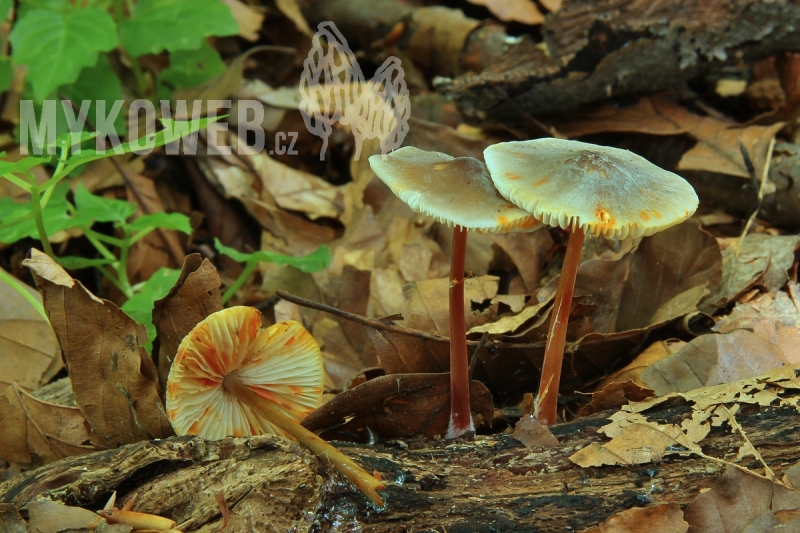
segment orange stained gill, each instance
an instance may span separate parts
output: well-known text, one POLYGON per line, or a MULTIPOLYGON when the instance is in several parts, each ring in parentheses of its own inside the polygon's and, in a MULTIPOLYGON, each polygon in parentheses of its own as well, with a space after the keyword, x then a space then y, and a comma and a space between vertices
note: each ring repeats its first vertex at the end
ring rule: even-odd
POLYGON ((447 167, 447 163, 441 162, 442 163, 437 163, 433 165, 433 170, 438 171, 440 171, 446 168, 447 167))
POLYGON ((297 339, 295 336, 291 337, 284 343, 284 346, 289 346, 295 343, 297 339))
POLYGON ((508 224, 508 218, 504 216, 498 216, 496 220, 497 224, 501 226, 508 224))
POLYGON ((605 208, 599 207, 595 213, 597 217, 601 222, 604 228, 613 228, 617 222, 615 220, 605 208))
POLYGON ((198 433, 199 429, 199 421, 195 421, 189 428, 188 427, 187 434, 195 435, 198 433))
POLYGON ((534 183, 533 186, 536 187, 543 185, 549 181, 550 179, 549 175, 544 177, 534 183))
POLYGON ((640 211, 639 215, 642 220, 647 221, 650 219, 650 218, 646 211, 640 211))
POLYGON ((655 218, 659 219, 663 218, 662 217, 661 213, 655 210, 652 210, 651 213, 655 218))
POLYGON ((522 179, 521 175, 510 172, 505 172, 505 177, 509 180, 513 181, 517 181, 522 179))

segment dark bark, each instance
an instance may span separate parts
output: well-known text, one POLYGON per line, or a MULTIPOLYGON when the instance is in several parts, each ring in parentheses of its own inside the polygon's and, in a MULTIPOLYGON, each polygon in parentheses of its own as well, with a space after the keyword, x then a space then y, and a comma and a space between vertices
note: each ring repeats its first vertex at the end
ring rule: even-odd
MULTIPOLYGON (((586 529, 627 508, 657 503, 688 504, 703 489, 711 487, 723 468, 719 463, 671 452, 658 464, 581 469, 567 459, 577 448, 608 440, 596 431, 605 421, 600 415, 552 427, 562 446, 553 450, 529 450, 505 434, 464 441, 425 441, 393 442, 372 446, 342 443, 338 445, 368 470, 378 470, 387 484, 386 509, 377 511, 300 446, 274 436, 209 442, 185 437, 138 443, 112 450, 65 459, 19 476, 0 485, 0 502, 23 503, 43 496, 94 509, 101 507, 113 489, 119 490, 121 503, 137 491, 140 497, 134 509, 174 517, 186 531, 219 531, 220 517, 213 494, 224 492, 234 523, 225 532, 253 531, 249 516, 259 516, 259 524, 270 524, 278 530, 329 531, 335 521, 339 531, 381 532, 437 530, 451 533, 481 531, 512 532, 544 532, 586 529)), ((752 442, 779 477, 786 468, 800 459, 800 433, 794 429, 800 421, 800 412, 786 408, 747 409, 736 417, 752 442)), ((734 455, 743 441, 728 428, 715 428, 702 444, 707 454, 719 457, 734 455)), ((674 404, 651 412, 651 418, 678 422, 690 408, 674 404)), ((758 471, 758 463, 743 464, 758 471)))

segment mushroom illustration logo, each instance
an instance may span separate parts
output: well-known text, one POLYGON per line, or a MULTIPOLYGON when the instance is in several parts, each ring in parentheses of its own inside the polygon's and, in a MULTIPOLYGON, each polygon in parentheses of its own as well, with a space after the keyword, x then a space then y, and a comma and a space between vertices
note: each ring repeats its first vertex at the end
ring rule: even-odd
POLYGON ((265 329, 261 329, 261 313, 252 307, 232 307, 212 314, 202 321, 183 339, 169 372, 166 405, 168 417, 177 435, 195 435, 208 439, 217 440, 228 436, 239 437, 266 434, 275 434, 292 437, 330 464, 351 481, 371 500, 380 505, 382 501, 377 491, 384 487, 380 482, 318 436, 297 423, 321 403, 323 372, 320 349, 313 337, 296 321, 281 322, 265 329))
POLYGON ((549 425, 555 423, 558 391, 570 307, 581 250, 586 233, 620 239, 630 236, 646 236, 668 228, 690 217, 698 207, 698 197, 689 183, 679 176, 655 166, 643 158, 626 150, 599 146, 581 142, 547 138, 527 141, 501 143, 488 147, 483 154, 495 185, 502 195, 546 224, 571 231, 552 313, 538 396, 539 403, 538 420, 549 425))
POLYGON ((391 153, 387 157, 373 156, 368 160, 374 172, 395 194, 415 211, 430 216, 454 229, 453 249, 451 263, 449 304, 450 308, 450 352, 451 414, 447 437, 452 439, 475 432, 470 409, 464 297, 464 271, 467 231, 486 232, 530 231, 540 226, 532 215, 503 198, 494 187, 485 165, 476 159, 468 157, 455 158, 438 152, 430 152, 411 147, 405 147, 391 153))
POLYGON ((410 100, 400 60, 394 56, 387 58, 370 80, 366 81, 358 63, 346 40, 332 21, 326 21, 319 24, 312 41, 312 47, 303 63, 304 67, 299 86, 301 98, 299 109, 309 132, 321 138, 323 142, 320 153, 320 160, 324 160, 330 135, 335 121, 350 127, 355 139, 354 160, 359 160, 364 140, 374 138, 380 139, 381 152, 384 156, 401 145, 409 129, 410 100))

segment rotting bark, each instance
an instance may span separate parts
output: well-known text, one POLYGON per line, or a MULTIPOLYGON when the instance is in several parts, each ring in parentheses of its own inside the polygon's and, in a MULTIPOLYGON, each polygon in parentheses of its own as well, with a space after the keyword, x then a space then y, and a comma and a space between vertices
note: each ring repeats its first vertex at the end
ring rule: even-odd
MULTIPOLYGON (((671 451, 660 464, 581 469, 567 459, 577 448, 607 440, 596 431, 606 420, 598 415, 551 428, 562 444, 558 450, 529 450, 505 434, 478 438, 473 441, 426 441, 390 442, 374 446, 340 443, 339 447, 367 469, 380 471, 387 485, 385 510, 376 510, 299 445, 273 436, 208 442, 186 437, 132 444, 113 450, 65 459, 0 484, 0 501, 21 505, 36 498, 46 497, 95 509, 101 507, 113 489, 120 491, 121 504, 134 493, 140 493, 135 509, 171 517, 183 523, 182 531, 218 531, 222 521, 213 494, 222 491, 231 510, 231 522, 225 532, 264 531, 266 525, 277 531, 359 531, 379 533, 395 531, 501 532, 582 530, 628 507, 674 502, 685 507, 702 489, 711 487, 725 465, 671 451)), ((747 409, 736 417, 757 449, 778 475, 800 459, 800 433, 794 429, 800 421, 800 412, 786 408, 747 409)), ((743 441, 727 428, 715 428, 702 444, 707 454, 732 460, 743 441)), ((685 416, 690 408, 674 404, 649 413, 651 418, 676 422, 685 416)), ((757 461, 741 465, 759 471, 757 461)))
POLYGON ((728 2, 644 0, 578 0, 564 3, 560 11, 549 16, 540 29, 544 42, 536 44, 530 36, 519 38, 506 35, 501 25, 470 20, 444 10, 436 13, 429 8, 415 8, 390 0, 320 0, 308 3, 304 12, 313 26, 323 20, 333 20, 349 41, 370 53, 377 48, 406 55, 431 76, 459 76, 452 79, 439 79, 435 88, 456 99, 463 113, 474 121, 524 127, 529 118, 568 112, 588 103, 679 87, 686 81, 724 66, 766 57, 781 51, 800 51, 800 3, 735 0, 728 2), (459 46, 447 49, 437 42, 459 35, 459 46), (380 46, 387 40, 395 48, 380 46), (426 46, 414 45, 425 40, 426 46))

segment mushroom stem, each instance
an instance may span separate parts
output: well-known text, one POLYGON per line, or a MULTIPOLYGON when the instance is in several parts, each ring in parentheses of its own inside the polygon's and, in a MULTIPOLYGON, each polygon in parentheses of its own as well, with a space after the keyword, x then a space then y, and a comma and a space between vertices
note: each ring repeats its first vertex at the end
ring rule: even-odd
POLYGON ((449 299, 450 319, 450 374, 451 396, 451 415, 446 438, 452 439, 473 434, 474 430, 470 409, 469 380, 464 301, 464 273, 467 235, 467 231, 461 226, 454 226, 453 248, 451 262, 449 299))
POLYGON ((536 418, 538 422, 548 425, 554 424, 557 419, 557 401, 569 315, 580 256, 585 237, 584 229, 577 228, 570 235, 554 302, 540 381, 538 396, 538 409, 536 418))
POLYGON ((383 483, 365 471, 352 460, 321 438, 301 425, 295 420, 276 409, 269 401, 259 396, 243 383, 240 378, 229 373, 223 380, 223 387, 230 393, 237 397, 252 409, 257 411, 271 423, 288 433, 317 456, 330 464, 340 473, 356 485, 358 489, 377 505, 382 506, 383 502, 377 490, 385 488, 383 483))

